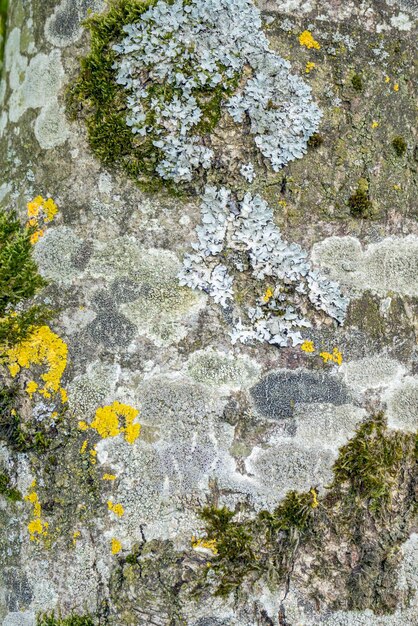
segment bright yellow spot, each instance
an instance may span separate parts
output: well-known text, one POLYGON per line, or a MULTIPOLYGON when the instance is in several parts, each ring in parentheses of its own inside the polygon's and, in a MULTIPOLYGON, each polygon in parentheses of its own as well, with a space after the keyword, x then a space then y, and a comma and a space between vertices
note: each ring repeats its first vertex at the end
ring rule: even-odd
POLYGON ((81 532, 79 531, 75 531, 73 534, 73 545, 75 546, 77 542, 77 541, 80 537, 81 536, 81 532))
POLYGON ((114 538, 113 538, 111 542, 111 551, 113 555, 115 555, 121 552, 122 548, 122 544, 121 543, 118 539, 114 538))
POLYGON ((390 78, 391 77, 387 76, 385 78, 385 83, 389 83, 390 82, 390 78))
POLYGON ((34 381, 30 381, 26 386, 26 391, 32 398, 32 395, 36 392, 38 388, 38 384, 34 381))
POLYGON ((393 187, 394 190, 397 191, 401 190, 401 185, 398 184, 394 184, 393 187))
POLYGON ((62 403, 66 403, 68 400, 68 396, 67 392, 64 388, 60 388, 61 401, 62 403))
POLYGON ((117 479, 116 475, 108 474, 104 474, 102 477, 102 479, 108 481, 113 481, 117 479))
POLYGON ((399 84, 397 83, 395 83, 393 88, 395 92, 399 91, 399 84))
POLYGON ((197 539, 194 537, 192 537, 192 545, 193 549, 204 549, 209 550, 216 556, 218 553, 217 544, 216 539, 208 540, 210 539, 197 539))
POLYGON ((35 329, 28 338, 7 352, 8 366, 11 376, 14 378, 21 369, 27 369, 34 365, 47 365, 47 371, 40 376, 46 385, 38 391, 45 397, 50 397, 51 393, 55 393, 59 391, 62 376, 66 367, 67 361, 68 348, 64 341, 47 326, 42 326, 35 329))
POLYGON ((36 231, 31 235, 30 240, 30 241, 32 245, 36 244, 41 237, 43 237, 44 233, 44 230, 41 229, 36 231))
POLYGON ((306 30, 301 33, 299 37, 299 41, 300 45, 304 46, 310 49, 314 48, 319 50, 321 46, 320 45, 313 37, 310 31, 306 30))
POLYGON ((317 65, 313 62, 308 61, 306 64, 305 71, 306 73, 310 73, 315 67, 317 65))
POLYGON ((311 495, 312 493, 312 498, 311 507, 313 508, 317 508, 319 504, 316 490, 312 488, 310 491, 311 495))
POLYGON ((83 454, 84 454, 87 448, 88 442, 87 438, 83 443, 80 449, 80 453, 83 454))
POLYGON ((263 301, 264 303, 268 303, 271 298, 272 298, 274 294, 273 290, 269 287, 268 287, 263 297, 263 301))
POLYGON ((278 201, 278 205, 284 207, 284 209, 287 205, 287 204, 286 200, 283 199, 278 201))
POLYGON ((343 361, 343 357, 341 352, 335 346, 332 353, 326 352, 324 352, 320 353, 320 357, 323 359, 324 363, 332 362, 335 363, 340 366, 341 365, 343 361))
POLYGON ((379 122, 378 122, 374 120, 371 125, 371 126, 373 129, 378 127, 379 126, 379 122))
POLYGON ((108 504, 108 509, 117 515, 117 516, 122 517, 124 513, 124 509, 122 505, 119 503, 114 504, 113 502, 109 500, 107 504, 108 504))
POLYGON ((40 536, 47 536, 48 523, 41 519, 41 505, 37 494, 34 490, 36 486, 36 480, 34 480, 31 485, 32 491, 25 496, 25 500, 31 503, 33 507, 32 518, 27 526, 31 541, 39 540, 40 536))
POLYGON ((78 425, 79 430, 84 431, 88 430, 89 426, 88 425, 85 421, 80 421, 79 420, 78 425))
POLYGON ((91 449, 90 452, 90 460, 92 464, 96 464, 97 451, 95 449, 91 449))
POLYGON ((135 418, 139 415, 139 411, 131 406, 116 401, 109 405, 98 408, 95 415, 95 418, 91 424, 91 428, 97 431, 102 438, 115 437, 121 433, 125 433, 125 439, 128 443, 133 444, 139 436, 141 427, 139 423, 134 423, 135 418), (120 417, 122 420, 122 426, 120 423, 120 417))
POLYGON ((309 340, 305 340, 301 345, 301 350, 305 352, 306 353, 310 353, 314 352, 315 349, 314 342, 309 340))

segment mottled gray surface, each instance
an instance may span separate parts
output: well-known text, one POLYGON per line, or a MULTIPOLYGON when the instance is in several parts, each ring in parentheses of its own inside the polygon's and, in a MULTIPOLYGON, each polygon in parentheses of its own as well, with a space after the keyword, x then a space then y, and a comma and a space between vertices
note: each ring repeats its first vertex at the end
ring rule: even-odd
MULTIPOLYGON (((245 501, 250 510, 275 507, 289 490, 318 487, 320 494, 332 476, 331 468, 340 448, 353 436, 356 426, 377 409, 385 409, 391 428, 415 433, 418 413, 415 349, 417 248, 416 206, 417 190, 413 57, 416 40, 416 2, 284 0, 264 0, 265 28, 273 50, 290 61, 293 71, 309 83, 324 113, 322 145, 271 178, 268 170, 259 188, 286 239, 300 243, 313 261, 340 282, 351 301, 347 324, 342 327, 315 315, 304 336, 315 341, 315 353, 266 345, 230 345, 231 320, 203 294, 178 285, 177 275, 199 219, 199 199, 145 194, 111 167, 107 172, 91 154, 82 122, 69 122, 64 115, 64 85, 76 75, 79 56, 89 48, 81 24, 89 8, 101 9, 102 1, 17 0, 12 2, 3 82, 0 91, 0 199, 7 208, 16 208, 24 218, 26 203, 39 194, 55 198, 60 212, 34 250, 42 274, 51 281, 44 298, 59 310, 53 327, 68 344, 69 358, 64 380, 74 421, 91 421, 98 406, 118 401, 140 409, 141 437, 131 446, 120 436, 100 441, 97 446, 98 500, 93 504, 78 486, 86 469, 79 457, 83 436, 54 453, 69 469, 59 473, 57 486, 30 455, 0 449, 0 457, 25 495, 36 476, 47 503, 82 506, 86 499, 87 517, 47 515, 54 540, 50 548, 30 542, 26 527, 31 509, 26 501, 12 505, 0 496, 0 618, 4 626, 34 626, 36 612, 51 609, 95 613, 107 601, 111 626, 142 623, 134 611, 140 587, 128 586, 122 619, 113 582, 120 564, 109 548, 113 536, 121 540, 123 558, 141 540, 171 540, 177 550, 189 549, 191 537, 202 529, 197 509, 218 491, 219 503, 233 507, 245 501), (352 218, 346 201, 364 175, 369 182, 376 213, 372 221, 352 218), (320 52, 300 47, 297 35, 308 28, 321 43, 320 52), (397 160, 389 145, 394 134, 404 135, 408 145, 406 157, 397 160), (340 347, 343 365, 324 363, 318 353, 340 347), (124 504, 125 514, 119 519, 107 509, 108 499, 124 504), (352 74, 361 72, 366 87, 360 95, 352 89, 352 74), (100 480, 104 472, 118 475, 113 484, 100 480), (305 70, 308 60, 317 65, 309 75, 305 70), (74 531, 81 532, 74 548, 72 541, 74 531)), ((332 613, 320 610, 292 583, 284 605, 290 626, 411 626, 418 622, 416 538, 414 534, 402 547, 403 560, 398 574, 399 606, 394 615, 380 616, 369 611, 332 613)), ((185 624, 195 626, 279 626, 278 612, 285 591, 256 584, 245 607, 230 599, 207 598, 199 604, 184 601, 185 624)), ((227 129, 221 129, 222 141, 227 141, 233 163, 236 146, 227 129)), ((246 299, 252 285, 241 284, 239 297, 246 299)), ((142 580, 142 597, 153 595, 142 580)), ((59 445, 66 443, 67 432, 58 433, 59 445)), ((159 626, 168 626, 167 618, 157 617, 159 626)))

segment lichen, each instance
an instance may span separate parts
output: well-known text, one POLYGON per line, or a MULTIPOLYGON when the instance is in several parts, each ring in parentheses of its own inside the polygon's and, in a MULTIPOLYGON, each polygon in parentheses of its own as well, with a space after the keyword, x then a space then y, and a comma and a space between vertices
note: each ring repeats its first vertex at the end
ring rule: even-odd
MULTIPOLYGON (((223 110, 228 111, 236 123, 242 123, 247 115, 257 147, 276 171, 291 160, 304 155, 308 138, 317 128, 321 114, 311 97, 309 87, 289 72, 289 63, 270 50, 268 40, 261 29, 260 11, 248 0, 220 0, 160 2, 138 2, 125 0, 111 7, 104 15, 91 18, 87 23, 92 35, 92 52, 83 62, 80 76, 70 93, 70 107, 75 113, 80 105, 86 117, 91 145, 96 154, 107 164, 117 163, 129 174, 143 182, 147 180, 157 187, 159 176, 168 182, 191 182, 194 170, 209 170, 215 157, 212 148, 206 146, 208 136, 218 122, 223 110), (239 85, 244 72, 244 66, 251 68, 245 84, 239 85), (104 136, 111 137, 111 141, 102 142, 104 136)), ((254 175, 244 169, 244 175, 250 179, 254 175)), ((320 45, 312 39, 314 48, 320 45)))
POLYGON ((99 407, 96 411, 95 417, 90 426, 84 421, 79 421, 79 426, 80 430, 85 431, 90 428, 96 431, 102 438, 115 437, 123 432, 126 441, 132 445, 140 435, 141 425, 134 421, 139 414, 138 410, 126 404, 115 401, 110 405, 99 407))

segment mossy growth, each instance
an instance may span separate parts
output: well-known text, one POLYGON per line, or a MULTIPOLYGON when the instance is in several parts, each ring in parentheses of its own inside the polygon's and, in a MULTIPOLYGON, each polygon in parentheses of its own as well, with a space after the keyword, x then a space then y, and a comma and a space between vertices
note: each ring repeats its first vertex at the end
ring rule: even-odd
POLYGON ((355 91, 359 92, 363 91, 363 81, 361 75, 360 75, 356 73, 352 76, 351 81, 352 87, 353 87, 355 91))
POLYGON ((0 71, 1 69, 3 60, 6 32, 7 13, 8 7, 8 0, 0 0, 0 71))
POLYGON ((16 489, 11 486, 11 480, 9 475, 4 471, 0 471, 0 494, 9 500, 15 502, 22 500, 22 495, 19 490, 16 489))
POLYGON ((43 305, 27 303, 42 288, 47 284, 40 275, 36 264, 32 256, 32 245, 30 239, 33 232, 33 228, 22 226, 15 213, 0 209, 0 358, 6 350, 22 341, 29 333, 33 326, 42 325, 52 316, 52 312, 43 305))
POLYGON ((40 423, 35 421, 22 419, 19 408, 21 404, 21 393, 17 385, 8 386, 4 384, 0 389, 0 441, 4 441, 14 452, 34 452, 38 455, 45 453, 50 446, 52 441, 56 434, 57 427, 64 417, 65 410, 61 410, 61 414, 57 415, 53 423, 47 422, 40 423))
POLYGON ((309 148, 316 148, 320 147, 323 143, 323 136, 319 133, 313 133, 308 140, 308 144, 307 144, 309 148))
MULTIPOLYGON (((162 151, 153 144, 160 137, 155 133, 149 132, 144 136, 135 135, 127 124, 127 91, 116 83, 116 71, 114 67, 117 56, 112 46, 122 40, 126 34, 123 29, 125 25, 138 23, 143 13, 150 7, 156 4, 156 0, 112 0, 109 4, 108 10, 103 13, 92 16, 86 20, 85 25, 90 32, 91 40, 90 53, 81 60, 81 68, 78 76, 67 92, 67 113, 71 119, 82 118, 86 124, 90 146, 97 158, 107 167, 116 167, 133 179, 145 191, 153 192, 164 189, 175 196, 188 190, 186 183, 176 184, 169 180, 162 180, 156 169, 160 161, 165 158, 162 151)), ((225 88, 222 84, 210 89, 195 89, 193 94, 202 112, 201 120, 194 128, 194 135, 209 135, 217 125, 222 115, 221 105, 227 95, 232 93, 238 82, 238 77, 229 80, 229 86, 225 88)), ((148 86, 149 98, 149 106, 153 99, 170 100, 180 90, 167 83, 156 83, 148 86)), ((147 114, 148 126, 152 127, 155 115, 152 109, 143 101, 147 114)), ((148 67, 142 69, 147 73, 148 67)))
POLYGON ((348 198, 348 205, 350 209, 350 214, 356 218, 366 219, 374 217, 375 213, 374 206, 370 198, 368 183, 365 179, 360 179, 356 191, 348 198))
POLYGON ((91 616, 87 615, 82 616, 73 614, 64 618, 59 617, 55 617, 55 613, 53 611, 52 613, 44 614, 37 617, 36 626, 95 626, 95 622, 91 616))
POLYGON ((399 557, 399 548, 413 530, 418 504, 416 496, 418 484, 416 466, 418 459, 418 440, 416 435, 389 430, 383 414, 378 414, 359 426, 355 435, 341 450, 333 468, 334 479, 321 496, 314 487, 306 493, 290 492, 273 512, 261 511, 255 515, 242 511, 238 513, 225 508, 207 506, 200 511, 205 524, 205 539, 214 541, 216 549, 204 571, 205 584, 215 585, 216 594, 225 595, 245 585, 250 589, 256 579, 262 578, 270 585, 288 585, 291 576, 303 575, 303 584, 307 590, 334 609, 355 610, 373 609, 376 613, 386 613, 394 611, 398 601, 393 582, 399 557), (325 598, 323 580, 338 577, 338 591, 332 599, 325 598), (358 554, 360 563, 353 563, 351 555, 358 554), (346 557, 342 557, 340 547, 346 545, 346 557))
POLYGON ((407 144, 405 140, 402 136, 395 136, 392 141, 392 146, 395 152, 398 157, 403 157, 406 152, 407 148, 407 144))

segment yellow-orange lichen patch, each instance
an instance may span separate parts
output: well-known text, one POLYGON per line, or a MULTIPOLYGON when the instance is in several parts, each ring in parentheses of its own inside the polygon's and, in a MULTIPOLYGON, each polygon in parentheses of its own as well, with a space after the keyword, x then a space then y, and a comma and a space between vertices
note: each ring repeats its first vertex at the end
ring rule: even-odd
POLYGON ((42 537, 46 537, 48 533, 48 522, 43 521, 42 516, 41 505, 37 494, 35 490, 36 486, 36 481, 33 481, 30 492, 25 496, 25 500, 31 503, 32 507, 32 517, 27 526, 31 541, 38 541, 42 537))
POLYGON ((306 353, 313 353, 315 350, 314 342, 310 340, 305 340, 301 345, 301 350, 305 352, 306 353))
POLYGON ((299 35, 299 41, 300 45, 304 46, 310 49, 315 49, 319 50, 321 46, 320 45, 313 37, 310 31, 306 30, 299 35))
POLYGON ((133 444, 139 436, 141 427, 140 424, 133 422, 139 414, 138 410, 128 405, 116 401, 109 405, 98 408, 91 426, 102 438, 114 437, 122 433, 125 433, 125 439, 128 443, 133 444))
POLYGON ((192 545, 193 549, 198 550, 208 550, 212 552, 215 557, 218 553, 216 538, 211 540, 202 538, 198 539, 192 536, 192 545))
POLYGON ((113 555, 119 554, 121 552, 122 548, 122 546, 121 541, 115 538, 113 538, 111 542, 111 551, 113 555))
POLYGON ((29 383, 32 394, 36 391, 48 399, 51 395, 60 391, 62 399, 67 397, 64 390, 61 391, 61 380, 67 364, 68 347, 64 341, 47 326, 41 326, 33 330, 29 337, 16 346, 10 349, 7 353, 7 361, 10 374, 14 377, 23 369, 28 369, 35 365, 47 366, 47 371, 40 376, 45 383, 42 388, 34 389, 34 383, 29 383))
POLYGON ((342 354, 339 350, 339 349, 335 347, 332 353, 326 352, 321 352, 319 356, 323 359, 324 363, 329 363, 327 362, 335 363, 340 366, 343 362, 343 358, 342 354))
POLYGON ((30 238, 31 243, 34 244, 43 236, 45 231, 40 227, 43 225, 52 222, 58 210, 56 205, 52 198, 45 200, 42 196, 38 196, 28 203, 27 202, 28 226, 31 228, 37 228, 36 232, 33 232, 30 238))
POLYGON ((124 507, 119 503, 113 503, 110 499, 107 504, 108 504, 108 508, 111 512, 115 513, 118 517, 122 517, 124 513, 124 507))

